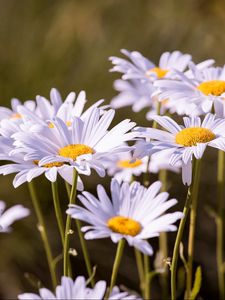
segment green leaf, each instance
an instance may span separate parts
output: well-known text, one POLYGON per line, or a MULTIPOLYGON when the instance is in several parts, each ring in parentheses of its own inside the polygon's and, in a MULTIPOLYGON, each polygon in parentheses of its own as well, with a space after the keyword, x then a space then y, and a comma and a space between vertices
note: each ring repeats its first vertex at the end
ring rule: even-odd
POLYGON ((195 279, 193 287, 191 293, 191 298, 189 299, 193 300, 195 299, 199 292, 201 287, 202 279, 202 271, 200 266, 198 266, 196 270, 195 277, 195 279))

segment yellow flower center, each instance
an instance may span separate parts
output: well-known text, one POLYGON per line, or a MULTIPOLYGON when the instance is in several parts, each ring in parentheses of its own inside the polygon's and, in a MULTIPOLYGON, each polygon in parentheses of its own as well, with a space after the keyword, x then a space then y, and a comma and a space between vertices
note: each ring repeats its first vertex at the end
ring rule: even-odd
POLYGON ((122 160, 118 161, 117 166, 120 168, 135 168, 141 165, 142 164, 144 163, 141 160, 137 159, 136 161, 132 162, 129 160, 122 160))
POLYGON ((21 119, 22 118, 21 114, 17 113, 13 113, 10 117, 10 119, 21 119))
POLYGON ((177 133, 175 139, 176 143, 186 147, 195 146, 198 144, 196 143, 205 143, 209 142, 214 139, 215 139, 216 135, 210 130, 206 128, 196 127, 192 127, 190 128, 186 128, 177 133))
POLYGON ((71 144, 61 148, 58 153, 59 155, 68 158, 72 158, 70 159, 76 160, 77 157, 81 155, 88 154, 93 154, 94 152, 94 150, 90 147, 86 145, 82 144, 71 144))
MULTIPOLYGON (((64 164, 61 162, 54 162, 52 163, 48 163, 43 165, 42 167, 49 168, 56 167, 60 167, 64 164)), ((35 165, 38 165, 39 161, 40 160, 35 160, 33 161, 35 165)))
POLYGON ((151 69, 150 69, 146 72, 147 76, 150 75, 151 72, 154 72, 160 80, 162 78, 168 73, 169 70, 158 68, 160 67, 155 67, 151 69))
POLYGON ((219 96, 224 93, 225 93, 225 81, 221 80, 213 80, 211 81, 207 81, 202 83, 197 86, 197 89, 200 90, 203 94, 208 95, 219 96))
POLYGON ((108 227, 114 232, 126 235, 135 236, 139 234, 141 232, 142 228, 141 224, 133 219, 121 216, 116 216, 111 218, 107 221, 107 223, 108 227))

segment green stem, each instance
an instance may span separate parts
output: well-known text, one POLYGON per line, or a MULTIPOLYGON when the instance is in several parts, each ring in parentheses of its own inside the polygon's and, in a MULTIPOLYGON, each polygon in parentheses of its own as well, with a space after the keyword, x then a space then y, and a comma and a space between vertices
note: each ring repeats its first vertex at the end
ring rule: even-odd
POLYGON ((61 238, 63 247, 64 247, 64 243, 65 239, 64 234, 65 229, 64 228, 63 219, 61 211, 59 199, 58 186, 57 181, 51 183, 52 188, 52 192, 54 204, 55 212, 58 225, 61 238))
POLYGON ((142 255, 140 251, 138 249, 134 248, 135 255, 137 268, 140 282, 140 288, 143 296, 144 296, 143 291, 144 291, 145 277, 143 265, 142 255))
MULTIPOLYGON (((71 217, 68 213, 67 215, 65 233, 64 252, 64 276, 70 276, 71 278, 71 272, 69 266, 69 243, 71 232, 71 217)), ((70 196, 69 204, 75 204, 76 198, 77 184, 78 174, 76 170, 77 169, 74 169, 73 178, 73 182, 71 191, 70 196)))
POLYGON ((183 236, 184 229, 190 209, 191 205, 192 192, 194 188, 194 185, 196 185, 196 181, 197 177, 196 176, 196 172, 197 164, 194 164, 192 172, 193 176, 192 180, 192 184, 188 189, 185 203, 183 211, 183 215, 184 215, 180 222, 178 229, 174 247, 173 252, 173 254, 171 266, 171 299, 174 300, 176 299, 176 281, 177 265, 179 253, 180 244, 183 236))
POLYGON ((110 295, 114 286, 115 286, 117 277, 118 271, 120 264, 123 252, 123 251, 125 244, 125 240, 123 239, 121 239, 118 244, 117 249, 117 250, 114 262, 113 267, 111 278, 109 292, 108 294, 110 295))
MULTIPOLYGON (((162 298, 164 299, 168 299, 169 288, 168 283, 168 269, 166 266, 164 272, 160 274, 160 279, 162 290, 162 298)), ((165 232, 161 232, 159 238, 159 246, 160 252, 164 260, 166 260, 168 256, 168 250, 167 233, 165 232)), ((159 175, 159 179, 162 183, 162 185, 161 192, 165 192, 167 189, 167 170, 160 170, 159 175)))
POLYGON ((67 194, 69 199, 70 199, 71 188, 69 183, 66 181, 65 180, 65 185, 67 194))
POLYGON ((55 288, 57 284, 56 274, 55 273, 53 261, 54 261, 50 246, 50 245, 47 234, 46 227, 43 216, 41 210, 37 195, 35 189, 34 183, 33 182, 29 182, 31 183, 28 183, 29 190, 34 208, 38 221, 38 227, 42 240, 46 254, 48 264, 50 272, 53 287, 55 290, 55 288))
POLYGON ((196 228, 196 224, 198 196, 200 177, 201 163, 200 165, 201 160, 196 160, 195 163, 195 175, 192 193, 192 196, 191 201, 192 201, 191 205, 190 220, 189 230, 188 251, 187 271, 186 284, 186 298, 189 299, 191 295, 192 285, 192 279, 193 265, 194 247, 194 243, 195 239, 194 239, 196 228))
POLYGON ((223 266, 224 261, 223 260, 224 230, 223 218, 224 214, 224 191, 225 177, 224 170, 225 158, 225 154, 221 149, 218 153, 218 157, 217 178, 217 196, 218 200, 217 216, 216 220, 217 230, 217 251, 216 249, 217 255, 217 264, 218 280, 219 292, 220 300, 225 299, 225 282, 223 266))
POLYGON ((91 284, 93 288, 95 284, 94 276, 93 278, 92 274, 92 267, 90 261, 90 259, 88 251, 86 242, 83 235, 81 231, 81 225, 80 221, 76 219, 76 224, 78 231, 79 238, 81 245, 82 250, 84 258, 87 271, 89 278, 91 278, 91 284))
POLYGON ((149 256, 146 254, 144 254, 144 265, 145 281, 145 299, 150 299, 150 289, 149 274, 149 256))

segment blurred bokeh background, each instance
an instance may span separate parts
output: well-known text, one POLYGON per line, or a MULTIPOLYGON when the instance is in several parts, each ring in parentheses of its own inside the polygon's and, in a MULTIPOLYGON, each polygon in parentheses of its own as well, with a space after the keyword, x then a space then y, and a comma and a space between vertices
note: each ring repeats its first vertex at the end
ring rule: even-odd
MULTIPOLYGON (((98 99, 105 98, 107 104, 115 93, 112 86, 113 82, 120 75, 109 73, 110 64, 107 58, 112 55, 118 55, 121 48, 140 51, 156 63, 162 52, 176 50, 192 54, 194 61, 198 62, 213 57, 218 65, 224 64, 225 40, 224 36, 225 14, 225 2, 216 0, 212 1, 200 0, 151 0, 47 0, 0 0, 0 106, 10 106, 10 98, 16 97, 22 100, 33 99, 38 94, 48 97, 51 87, 57 87, 64 97, 71 91, 86 90, 89 104, 98 99)), ((44 253, 36 227, 36 221, 33 215, 14 226, 14 231, 11 235, 5 234, 0 235, 0 299, 14 298, 22 291, 35 291, 31 284, 37 276, 46 286, 50 284, 44 253)), ((198 228, 196 236, 196 244, 195 265, 201 264, 204 272, 201 297, 205 299, 215 298, 217 294, 215 251, 215 225, 213 219, 209 217, 204 209, 205 205, 215 206, 216 191, 215 186, 215 177, 210 175, 216 172, 216 157, 214 152, 210 154, 203 166, 198 228)), ((97 279, 108 279, 116 247, 109 241, 88 242, 97 270, 97 279)), ((56 223, 54 217, 49 183, 41 178, 38 191, 47 220, 50 238, 56 255, 60 254, 60 246, 56 223)), ((12 186, 13 175, 0 178, 0 197, 9 204, 18 203, 31 207, 29 196, 25 185, 15 190, 12 186)), ((137 274, 132 251, 128 251, 122 265, 118 282, 128 286, 132 289, 137 289, 137 274)), ((181 183, 180 176, 171 176, 171 194, 180 200, 179 205, 181 209, 184 202, 185 190, 181 183)), ((128 108, 117 111, 117 121, 126 117, 137 121, 139 125, 146 125, 145 116, 146 110, 135 116, 128 108)), ((74 258, 74 274, 85 274, 82 257, 74 258)), ((90 189, 94 191, 96 183, 104 181, 96 176, 85 180, 90 189)), ((159 285, 155 279, 152 289, 153 299, 159 299, 159 285)), ((62 205, 65 209, 67 201, 63 184, 61 184, 62 205)), ((170 256, 175 235, 170 234, 170 256)), ((75 243, 75 248, 79 251, 79 244, 75 243)), ((157 240, 152 243, 157 248, 157 240)))

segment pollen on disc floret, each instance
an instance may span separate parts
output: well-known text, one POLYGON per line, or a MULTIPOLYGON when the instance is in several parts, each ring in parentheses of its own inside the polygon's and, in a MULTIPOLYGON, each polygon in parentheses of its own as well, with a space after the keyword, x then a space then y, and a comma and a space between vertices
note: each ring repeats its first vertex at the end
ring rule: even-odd
POLYGON ((126 235, 135 236, 139 234, 141 232, 142 228, 141 224, 138 222, 130 218, 121 216, 117 216, 110 218, 107 222, 108 227, 114 232, 126 235))
POLYGON ((140 159, 136 159, 134 162, 130 162, 132 161, 128 159, 129 160, 122 160, 118 161, 117 166, 121 168, 135 168, 143 164, 143 163, 140 159))
POLYGON ((203 82, 197 86, 197 89, 201 91, 203 94, 208 95, 219 96, 225 93, 225 81, 221 80, 213 80, 209 81, 203 82))
POLYGON ((88 154, 93 154, 94 152, 94 150, 90 147, 84 144, 72 144, 68 145, 59 149, 58 153, 60 154, 58 155, 68 158, 72 158, 70 159, 76 160, 77 157, 81 155, 88 154))
POLYGON ((191 128, 186 128, 180 131, 176 134, 175 139, 176 143, 186 147, 195 146, 199 143, 206 143, 216 138, 215 134, 209 129, 200 127, 189 127, 191 128))

